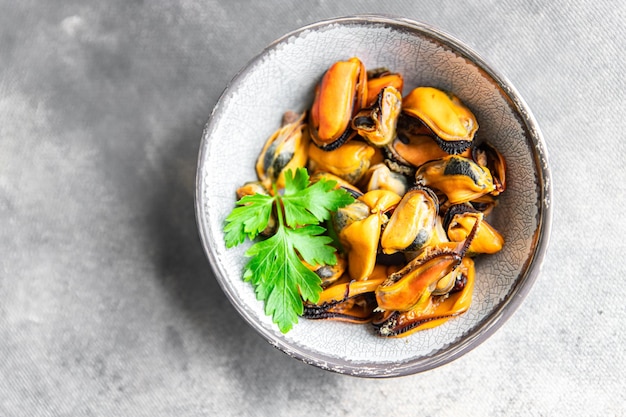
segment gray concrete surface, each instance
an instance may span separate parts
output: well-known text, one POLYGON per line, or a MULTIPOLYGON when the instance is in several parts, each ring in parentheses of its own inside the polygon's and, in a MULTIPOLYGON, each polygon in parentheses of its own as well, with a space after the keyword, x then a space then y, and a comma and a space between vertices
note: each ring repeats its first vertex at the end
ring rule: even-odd
POLYGON ((266 416, 323 415, 352 416, 625 415, 626 315, 624 195, 626 191, 624 97, 626 90, 626 3, 619 1, 492 2, 268 1, 20 1, 0 0, 0 416, 266 416), (300 26, 330 17, 375 12, 403 16, 433 24, 465 41, 512 80, 533 110, 545 136, 553 172, 555 213, 551 245, 541 277, 518 312, 489 340, 457 361, 423 374, 388 380, 359 379, 327 372, 294 360, 269 345, 240 319, 217 285, 198 239, 193 207, 195 166, 203 125, 226 84, 243 65, 271 41, 300 26))

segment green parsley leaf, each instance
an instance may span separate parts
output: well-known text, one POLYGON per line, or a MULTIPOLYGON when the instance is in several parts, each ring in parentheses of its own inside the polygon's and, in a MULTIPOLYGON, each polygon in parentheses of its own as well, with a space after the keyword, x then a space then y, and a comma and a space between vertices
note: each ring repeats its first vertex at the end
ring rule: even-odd
POLYGON ((307 226, 299 229, 279 228, 276 234, 266 240, 258 242, 251 246, 245 254, 251 258, 248 263, 244 275, 245 279, 251 282, 255 287, 257 297, 265 302, 265 313, 270 315, 283 333, 289 331, 303 311, 303 299, 317 303, 321 289, 321 279, 313 272, 304 266, 296 251, 298 247, 304 250, 311 261, 322 257, 334 261, 334 248, 326 244, 327 240, 322 236, 316 236, 325 229, 315 226, 307 226), (319 240, 315 243, 324 242, 320 248, 312 242, 304 243, 307 236, 319 240))
POLYGON ((226 246, 230 248, 238 245, 244 242, 245 238, 253 239, 266 228, 269 223, 273 205, 275 199, 271 196, 259 194, 245 196, 236 203, 237 206, 226 219, 226 224, 224 228, 226 246))
POLYGON ((331 212, 355 201, 348 193, 340 189, 335 189, 336 182, 322 180, 310 185, 307 170, 299 167, 293 176, 291 170, 285 173, 285 186, 282 195, 276 191, 274 196, 255 195, 242 198, 226 219, 224 229, 227 248, 243 243, 246 237, 253 240, 268 226, 272 212, 276 213, 277 225, 275 234, 268 238, 257 241, 246 251, 245 256, 250 258, 244 269, 243 279, 253 285, 257 298, 264 301, 265 313, 270 316, 284 334, 288 332, 297 321, 304 308, 303 300, 317 302, 321 291, 321 279, 304 265, 302 261, 311 264, 334 264, 336 260, 333 240, 319 223, 330 218, 331 212))
POLYGON ((305 169, 299 169, 293 178, 290 170, 285 174, 286 184, 282 200, 284 205, 285 217, 287 225, 291 227, 296 227, 303 224, 316 224, 330 218, 330 213, 340 208, 353 202, 354 200, 348 193, 342 190, 334 190, 336 181, 321 180, 309 186, 309 176, 305 169))

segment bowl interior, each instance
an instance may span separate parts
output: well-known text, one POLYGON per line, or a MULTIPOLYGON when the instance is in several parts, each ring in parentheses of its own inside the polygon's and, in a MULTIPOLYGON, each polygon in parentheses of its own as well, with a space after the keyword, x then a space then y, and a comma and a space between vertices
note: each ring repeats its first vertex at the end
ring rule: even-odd
POLYGON ((273 344, 289 354, 307 362, 330 370, 364 376, 396 376, 426 370, 450 361, 477 345, 496 329, 516 308, 536 277, 545 248, 550 220, 550 192, 545 147, 529 111, 510 84, 485 64, 474 52, 435 29, 420 23, 383 17, 368 16, 340 19, 315 24, 289 34, 271 45, 236 76, 219 101, 205 129, 198 166, 197 215, 204 246, 222 288, 243 317, 273 344), (245 182, 256 179, 254 163, 267 137, 278 128, 283 113, 288 110, 305 111, 311 103, 315 84, 332 62, 358 56, 368 69, 386 67, 403 75, 405 80, 404 94, 419 85, 433 86, 453 92, 475 113, 480 126, 477 139, 491 142, 507 159, 507 189, 489 220, 504 235, 505 245, 501 253, 477 258, 476 284, 472 305, 468 312, 434 329, 423 331, 401 339, 384 339, 376 336, 370 326, 301 319, 288 334, 281 334, 264 313, 262 303, 255 298, 252 287, 241 279, 248 243, 232 249, 225 249, 222 230, 224 219, 233 208, 236 188, 245 182))

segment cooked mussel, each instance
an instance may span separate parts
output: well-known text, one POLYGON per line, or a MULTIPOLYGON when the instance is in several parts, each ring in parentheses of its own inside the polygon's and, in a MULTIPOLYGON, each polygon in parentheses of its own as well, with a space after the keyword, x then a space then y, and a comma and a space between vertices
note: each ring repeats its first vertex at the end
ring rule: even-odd
POLYGON ((236 194, 238 200, 244 197, 244 196, 257 194, 266 195, 270 195, 269 190, 259 181, 250 181, 245 183, 236 190, 236 194))
POLYGON ((455 244, 442 244, 435 246, 428 246, 414 259, 399 271, 391 275, 376 289, 376 298, 379 309, 387 311, 407 311, 419 304, 425 303, 431 295, 433 288, 439 280, 445 277, 457 267, 463 258, 463 245, 455 244))
POLYGON ((404 97, 403 104, 403 113, 421 121, 433 131, 435 140, 448 154, 458 154, 470 147, 478 127, 477 121, 473 113, 455 95, 433 87, 417 87, 404 97))
POLYGON ((354 203, 339 210, 333 221, 337 235, 341 244, 348 254, 348 266, 349 276, 355 280, 361 280, 371 275, 376 263, 382 225, 387 219, 386 212, 400 201, 400 197, 389 191, 381 190, 367 192, 354 203), (367 207, 368 215, 364 218, 357 218, 363 216, 363 210, 361 203, 367 207), (355 211, 353 216, 350 209, 351 205, 355 211), (346 220, 341 221, 342 217, 346 220))
POLYGON ((484 142, 472 149, 472 157, 475 162, 480 165, 487 168, 491 172, 493 179, 495 189, 490 193, 495 196, 505 191, 506 187, 506 161, 502 154, 493 146, 489 142, 484 142))
POLYGON ((303 263, 307 268, 316 273, 322 282, 321 285, 323 288, 327 288, 334 284, 343 276, 346 271, 347 266, 347 262, 344 256, 336 252, 336 263, 333 265, 324 264, 320 265, 311 265, 303 261, 303 263))
POLYGON ((409 187, 407 176, 392 171, 386 164, 380 163, 370 167, 361 180, 359 185, 364 191, 381 190, 389 190, 401 196, 405 194, 409 187))
POLYGON ((434 231, 438 212, 438 200, 433 191, 426 187, 417 186, 412 188, 404 194, 384 228, 381 238, 381 243, 382 251, 387 254, 405 250, 414 251, 419 249, 428 244, 434 231))
MULTIPOLYGON (((336 262, 332 265, 310 265, 302 259, 302 264, 317 275, 309 274, 323 288, 318 301, 312 303, 310 296, 303 297, 303 318, 328 319, 359 323, 374 322, 375 332, 384 337, 402 337, 419 330, 435 327, 469 309, 475 282, 474 255, 499 252, 505 240, 486 220, 506 186, 506 162, 502 154, 485 140, 487 136, 476 138, 478 122, 471 110, 456 95, 434 87, 417 87, 403 97, 404 79, 384 67, 368 71, 357 57, 333 63, 316 84, 311 107, 304 113, 285 112, 282 127, 269 137, 256 161, 257 180, 237 188, 237 198, 257 194, 274 195, 270 225, 262 232, 266 237, 275 232, 276 216, 292 208, 278 196, 291 196, 284 188, 286 171, 306 166, 312 183, 325 179, 351 194, 355 201, 332 212, 320 231, 336 250, 336 262)), ((307 293, 303 286, 292 290, 294 296, 307 293)), ((323 200, 311 198, 306 207, 317 203, 320 209, 323 200)), ((297 250, 295 255, 310 259, 297 250)))
POLYGON ((352 120, 352 128, 362 137, 374 146, 381 147, 386 145, 392 141, 396 135, 396 129, 398 117, 401 111, 402 99, 401 93, 394 86, 387 86, 381 90, 375 103, 370 107, 359 111, 352 120))
POLYGON ((482 212, 486 216, 488 216, 498 204, 497 196, 494 196, 492 192, 492 194, 486 194, 482 196, 478 197, 474 199, 469 202, 475 210, 482 212))
POLYGON ((358 200, 350 205, 339 210, 332 218, 335 231, 340 243, 347 254, 349 276, 353 279, 361 279, 369 275, 373 269, 376 261, 376 254, 382 221, 381 216, 375 215, 370 215, 370 209, 366 204, 358 200))
POLYGON ((350 122, 358 110, 364 107, 367 97, 367 75, 364 65, 358 58, 354 57, 346 61, 339 61, 333 64, 324 74, 321 81, 316 87, 314 100, 310 111, 309 127, 312 140, 319 147, 325 150, 335 149, 349 140, 355 133, 350 126, 350 122))
POLYGON ((387 278, 386 267, 377 265, 370 275, 362 280, 353 280, 344 275, 340 281, 325 289, 322 292, 317 303, 319 305, 343 301, 351 297, 368 293, 374 293, 375 289, 387 278))
POLYGON ((266 142, 262 150, 257 159, 255 168, 258 178, 263 185, 269 192, 273 192, 273 184, 279 189, 284 188, 284 172, 305 166, 307 162, 309 142, 309 137, 305 130, 306 126, 304 113, 294 121, 284 125, 272 134, 266 142))
POLYGON ((445 242, 429 245, 424 248, 404 267, 398 271, 389 275, 388 278, 376 289, 376 298, 379 310, 386 311, 408 311, 428 302, 433 293, 437 288, 440 280, 444 279, 457 268, 467 252, 476 234, 478 226, 476 222, 463 242, 445 242))
POLYGON ((303 317, 315 319, 329 319, 343 321, 360 323, 369 321, 376 306, 374 294, 375 289, 386 279, 386 268, 382 266, 377 265, 369 276, 357 281, 345 276, 338 282, 327 288, 321 293, 317 304, 309 303, 305 305, 303 317))
POLYGON ((331 214, 331 221, 334 229, 337 234, 341 233, 344 229, 348 227, 354 222, 366 219, 370 214, 370 209, 367 204, 357 199, 352 203, 339 209, 331 214))
MULTIPOLYGON (((386 219, 385 213, 386 209, 383 205, 383 200, 392 205, 395 202, 388 199, 387 196, 380 195, 381 198, 368 204, 371 213, 367 218, 353 223, 344 229, 338 234, 340 242, 348 252, 348 266, 349 276, 355 280, 361 280, 369 276, 374 269, 376 262, 381 230, 383 224, 386 219)), ((365 193, 359 200, 370 199, 379 190, 365 193)), ((399 196, 395 203, 399 200, 399 196)))
POLYGON ((382 89, 389 86, 393 87, 402 94, 404 82, 403 78, 401 74, 392 72, 386 68, 378 68, 367 71, 367 97, 366 104, 369 108, 378 98, 379 94, 382 89))
POLYGON ((436 327, 442 324, 451 318, 465 313, 470 307, 474 288, 475 276, 475 270, 474 261, 468 257, 464 257, 461 263, 457 268, 458 274, 457 280, 449 293, 430 297, 424 302, 407 311, 389 311, 380 314, 380 318, 375 320, 374 324, 378 334, 385 337, 403 337, 420 330, 436 327))
POLYGON ((469 204, 462 204, 452 206, 448 209, 444 218, 444 227, 450 240, 456 242, 464 241, 471 232, 475 225, 478 225, 473 239, 468 249, 468 255, 474 255, 483 253, 488 254, 493 254, 499 252, 502 248, 504 243, 504 239, 498 231, 485 220, 483 213, 476 210, 469 204))
POLYGON ((320 319, 340 321, 359 324, 371 322, 376 305, 374 294, 372 292, 360 295, 352 296, 342 301, 319 305, 308 304, 304 306, 303 317, 309 319, 320 319))
POLYGON ((321 149, 312 143, 310 144, 308 153, 309 157, 309 169, 313 172, 327 172, 337 176, 352 184, 357 183, 369 168, 371 163, 371 160, 375 153, 374 148, 366 143, 361 141, 354 140, 349 142, 338 148, 330 151, 326 151, 321 149))
POLYGON ((372 214, 383 213, 381 214, 386 214, 401 201, 402 196, 390 190, 380 189, 367 191, 363 196, 359 197, 359 200, 367 204, 372 214))
POLYGON ((389 161, 387 163, 393 167, 398 165, 405 168, 395 170, 405 173, 414 172, 416 168, 429 161, 442 158, 448 155, 435 141, 431 136, 425 135, 414 135, 399 131, 397 137, 385 148, 386 156, 389 161))
POLYGON ((469 158, 456 155, 449 155, 449 156, 425 163, 417 171, 415 175, 416 183, 434 188, 444 193, 451 204, 457 204, 469 201, 481 196, 492 192, 495 188, 491 174, 488 169, 482 167, 469 158))

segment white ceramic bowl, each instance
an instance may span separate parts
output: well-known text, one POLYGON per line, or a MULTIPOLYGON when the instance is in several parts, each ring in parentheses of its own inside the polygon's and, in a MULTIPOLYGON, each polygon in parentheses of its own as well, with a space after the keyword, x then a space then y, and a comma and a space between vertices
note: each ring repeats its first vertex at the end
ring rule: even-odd
POLYGON ((461 356, 489 337, 519 306, 538 275, 548 240, 551 221, 551 185, 545 144, 531 112, 511 84, 472 50, 454 38, 428 25, 404 19, 370 15, 334 19, 306 26, 275 41, 249 63, 229 84, 214 109, 204 131, 198 163, 196 204, 198 224, 204 248, 224 293, 248 323, 272 344, 291 356, 325 369, 358 376, 385 377, 410 374, 437 367, 461 356), (505 156, 508 166, 507 189, 489 220, 505 237, 505 247, 497 254, 477 258, 476 283, 472 305, 468 312, 436 328, 415 333, 405 338, 389 339, 376 336, 371 326, 301 319, 288 334, 282 334, 264 313, 262 303, 256 299, 251 285, 241 280, 248 244, 226 250, 222 223, 235 204, 235 189, 247 181, 256 179, 254 163, 267 137, 279 126, 283 112, 287 110, 305 111, 311 103, 314 86, 332 62, 358 56, 367 68, 386 67, 404 75, 406 92, 419 85, 429 85, 453 92, 475 113, 480 125, 480 138, 487 138, 505 156))

